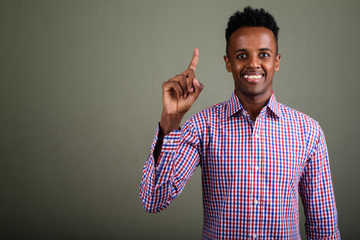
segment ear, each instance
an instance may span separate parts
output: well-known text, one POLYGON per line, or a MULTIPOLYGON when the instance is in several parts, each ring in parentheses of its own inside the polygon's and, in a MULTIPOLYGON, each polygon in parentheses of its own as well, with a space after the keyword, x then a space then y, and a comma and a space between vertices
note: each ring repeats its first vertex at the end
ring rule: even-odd
POLYGON ((281 54, 277 54, 276 59, 275 67, 275 71, 278 72, 280 68, 280 64, 281 54))
POLYGON ((229 57, 225 55, 224 56, 225 66, 227 71, 230 72, 232 72, 230 61, 229 57))
POLYGON ((227 57, 229 56, 224 55, 224 59, 226 68, 228 72, 232 72, 230 61, 231 60, 227 57))

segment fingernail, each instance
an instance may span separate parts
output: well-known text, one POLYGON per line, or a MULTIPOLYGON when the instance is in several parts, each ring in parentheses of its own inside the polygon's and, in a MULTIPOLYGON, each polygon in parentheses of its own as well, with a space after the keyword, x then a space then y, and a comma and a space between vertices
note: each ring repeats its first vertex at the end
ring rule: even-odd
POLYGON ((196 80, 198 79, 194 79, 195 84, 198 86, 200 86, 200 83, 196 80))
POLYGON ((195 92, 194 91, 194 88, 190 88, 189 91, 191 93, 195 92))

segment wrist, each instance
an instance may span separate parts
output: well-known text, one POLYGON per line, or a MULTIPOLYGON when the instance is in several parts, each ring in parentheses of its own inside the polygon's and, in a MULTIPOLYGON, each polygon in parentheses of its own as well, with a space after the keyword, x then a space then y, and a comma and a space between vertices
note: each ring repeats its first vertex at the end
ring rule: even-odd
POLYGON ((174 130, 178 130, 180 127, 181 122, 183 117, 183 115, 179 114, 167 114, 163 112, 161 116, 160 127, 162 129, 164 136, 174 130))

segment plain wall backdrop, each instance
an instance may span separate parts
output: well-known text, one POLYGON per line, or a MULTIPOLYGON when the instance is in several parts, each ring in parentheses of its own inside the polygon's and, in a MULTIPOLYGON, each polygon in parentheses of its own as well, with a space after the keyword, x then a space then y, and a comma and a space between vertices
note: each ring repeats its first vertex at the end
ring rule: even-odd
MULTIPOLYGON (((360 235, 358 224, 359 208, 360 156, 359 151, 360 89, 360 27, 360 2, 356 0, 308 1, 275 0, 179 1, 101 1, 57 0, 8 1, 0 0, 0 239, 200 239, 202 228, 202 203, 200 170, 198 169, 182 193, 165 211, 155 214, 146 213, 142 208, 138 194, 143 167, 149 153, 155 129, 161 113, 161 84, 187 67, 195 47, 200 49, 197 78, 206 86, 187 117, 211 105, 229 99, 233 89, 233 78, 225 69, 223 58, 225 51, 225 30, 228 19, 232 13, 249 5, 264 8, 274 15, 280 28, 279 39, 279 51, 282 55, 280 70, 274 77, 274 90, 278 101, 309 115, 320 123, 325 133, 330 156, 332 176, 337 205, 340 229, 343 239, 354 239, 360 235)), ((300 223, 304 239, 304 219, 301 215, 300 223)))

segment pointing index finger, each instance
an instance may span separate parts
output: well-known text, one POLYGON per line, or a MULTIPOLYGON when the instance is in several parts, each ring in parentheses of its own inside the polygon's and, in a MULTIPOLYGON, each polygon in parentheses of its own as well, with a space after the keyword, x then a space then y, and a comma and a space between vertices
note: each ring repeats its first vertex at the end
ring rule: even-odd
POLYGON ((199 56, 199 52, 198 48, 195 48, 194 51, 192 59, 188 67, 188 69, 192 69, 194 71, 196 70, 199 56))

